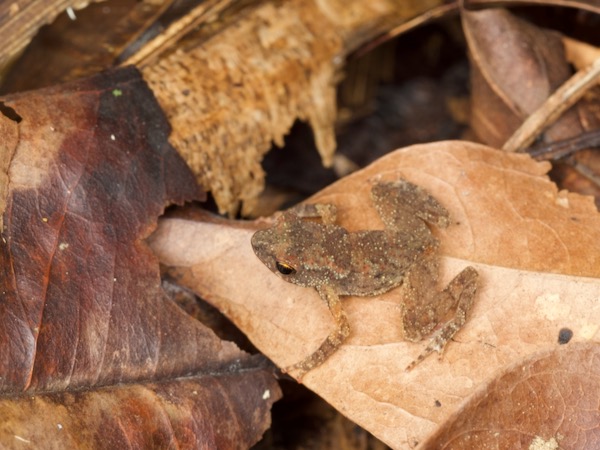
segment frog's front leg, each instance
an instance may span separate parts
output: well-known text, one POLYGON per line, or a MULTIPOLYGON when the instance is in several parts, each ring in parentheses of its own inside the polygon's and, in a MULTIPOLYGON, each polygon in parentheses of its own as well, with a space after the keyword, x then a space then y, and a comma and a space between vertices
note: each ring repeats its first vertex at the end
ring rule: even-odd
POLYGON ((450 222, 448 211, 430 194, 426 190, 403 179, 392 182, 379 182, 373 185, 371 192, 373 202, 386 228, 398 231, 404 231, 410 234, 428 234, 429 230, 425 224, 426 222, 441 228, 447 227, 450 222))
POLYGON ((435 292, 438 267, 437 261, 431 258, 425 260, 413 268, 406 281, 406 300, 408 304, 404 312, 403 322, 406 339, 416 342, 431 332, 448 314, 451 310, 455 311, 451 319, 444 323, 431 337, 428 345, 418 357, 405 368, 408 372, 429 355, 435 351, 441 356, 446 345, 463 326, 466 322, 468 314, 472 307, 477 288, 478 273, 473 267, 467 267, 452 280, 442 292, 435 292))
POLYGON ((349 334, 350 330, 346 315, 343 309, 340 299, 331 286, 318 286, 317 289, 321 297, 326 303, 335 321, 335 328, 328 336, 318 349, 305 359, 285 369, 284 372, 299 371, 295 374, 299 381, 307 372, 320 365, 340 347, 349 334))

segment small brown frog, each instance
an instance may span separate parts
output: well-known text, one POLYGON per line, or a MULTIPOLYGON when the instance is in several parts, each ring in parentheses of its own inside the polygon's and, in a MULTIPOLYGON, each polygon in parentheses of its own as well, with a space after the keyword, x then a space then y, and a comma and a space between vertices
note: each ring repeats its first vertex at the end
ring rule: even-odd
POLYGON ((251 240, 254 251, 260 260, 274 273, 289 282, 302 286, 315 288, 326 303, 335 321, 336 327, 316 351, 285 371, 298 371, 298 378, 323 362, 338 349, 351 331, 340 301, 339 295, 369 296, 381 294, 404 283, 404 295, 402 325, 405 339, 416 342, 428 335, 454 308, 455 314, 433 334, 429 344, 420 356, 405 369, 409 370, 434 351, 441 354, 446 344, 464 324, 472 304, 477 287, 478 274, 474 268, 467 267, 453 279, 443 291, 436 292, 439 264, 437 252, 439 243, 431 233, 426 223, 442 227, 449 226, 449 213, 438 201, 422 188, 404 180, 392 182, 380 182, 373 185, 371 192, 372 201, 385 226, 384 230, 370 230, 351 232, 336 224, 336 207, 330 204, 302 204, 282 213, 271 228, 255 232, 251 240), (304 219, 319 218, 320 222, 304 219))

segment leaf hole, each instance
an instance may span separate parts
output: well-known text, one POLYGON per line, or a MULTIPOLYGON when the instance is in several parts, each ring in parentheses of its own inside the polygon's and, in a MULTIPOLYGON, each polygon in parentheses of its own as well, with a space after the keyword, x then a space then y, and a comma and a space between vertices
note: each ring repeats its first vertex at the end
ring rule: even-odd
POLYGON ((4 116, 13 121, 16 123, 20 123, 22 121, 22 117, 11 107, 7 105, 4 102, 0 102, 0 111, 4 116))

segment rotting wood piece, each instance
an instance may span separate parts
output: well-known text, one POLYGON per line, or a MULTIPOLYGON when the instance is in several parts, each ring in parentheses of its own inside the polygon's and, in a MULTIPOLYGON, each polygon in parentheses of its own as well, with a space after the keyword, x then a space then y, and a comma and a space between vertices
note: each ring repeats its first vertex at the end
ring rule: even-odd
POLYGON ((273 143, 281 147, 285 136, 296 119, 306 121, 311 125, 324 165, 330 165, 335 148, 334 122, 336 114, 335 89, 345 59, 349 53, 375 36, 440 4, 440 0, 418 1, 377 0, 372 2, 331 0, 295 0, 279 3, 264 3, 243 14, 217 34, 195 46, 191 44, 190 36, 186 36, 186 48, 168 55, 150 64, 139 67, 173 126, 171 142, 189 164, 201 183, 211 191, 221 213, 235 214, 242 204, 242 214, 249 212, 264 183, 264 175, 260 162, 273 143))

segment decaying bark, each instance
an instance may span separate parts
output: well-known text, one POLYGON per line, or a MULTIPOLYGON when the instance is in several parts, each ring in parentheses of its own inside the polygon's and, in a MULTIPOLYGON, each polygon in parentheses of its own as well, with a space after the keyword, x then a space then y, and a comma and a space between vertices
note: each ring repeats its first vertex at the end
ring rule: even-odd
MULTIPOLYGON (((170 22, 165 17, 166 30, 131 55, 129 45, 137 47, 135 35, 144 41, 144 27, 130 38, 108 34, 99 48, 84 55, 85 67, 53 67, 50 72, 38 67, 43 82, 24 87, 50 86, 89 74, 90 68, 101 69, 112 65, 133 64, 141 69, 172 125, 171 142, 185 159, 206 189, 211 191, 221 212, 235 214, 242 205, 242 214, 248 213, 264 184, 264 174, 260 162, 273 143, 282 146, 284 137, 296 120, 307 121, 313 130, 317 147, 325 165, 330 165, 335 148, 336 84, 341 78, 344 61, 351 52, 375 37, 442 4, 442 0, 350 0, 289 0, 284 2, 261 0, 210 0, 198 4, 185 14, 170 22)), ((0 3, 0 34, 12 37, 0 51, 0 73, 29 41, 41 25, 52 22, 61 10, 86 6, 90 1, 53 0, 48 2, 14 1, 0 3)), ((131 26, 126 17, 115 17, 122 26, 131 26)), ((159 10, 165 11, 174 3, 166 1, 159 10)), ((30 63, 39 60, 33 52, 28 55, 30 63)))
POLYGON ((391 1, 294 0, 285 2, 265 2, 240 15, 239 19, 199 45, 192 45, 141 67, 143 74, 173 126, 171 142, 189 164, 201 183, 213 194, 221 212, 234 214, 242 203, 242 213, 248 212, 264 184, 264 175, 260 162, 273 143, 281 147, 285 136, 296 119, 310 122, 324 165, 330 165, 335 147, 334 123, 336 114, 335 87, 345 59, 350 52, 376 35, 439 4, 438 0, 420 1, 391 1))

